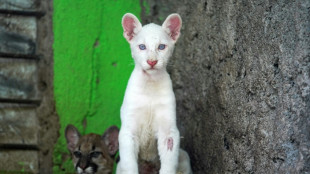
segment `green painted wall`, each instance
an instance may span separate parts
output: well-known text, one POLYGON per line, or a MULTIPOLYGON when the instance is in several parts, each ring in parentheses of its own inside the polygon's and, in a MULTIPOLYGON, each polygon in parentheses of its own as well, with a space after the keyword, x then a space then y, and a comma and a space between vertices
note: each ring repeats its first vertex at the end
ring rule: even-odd
POLYGON ((119 112, 127 82, 134 65, 131 56, 128 44, 122 35, 121 18, 127 12, 131 12, 140 17, 140 5, 138 0, 54 0, 53 30, 54 32, 54 91, 56 103, 56 109, 60 119, 61 129, 59 130, 60 136, 54 150, 54 173, 69 173, 74 171, 66 145, 64 134, 64 130, 67 124, 73 124, 84 134, 92 132, 102 134, 105 129, 113 124, 120 126, 120 119, 119 112))

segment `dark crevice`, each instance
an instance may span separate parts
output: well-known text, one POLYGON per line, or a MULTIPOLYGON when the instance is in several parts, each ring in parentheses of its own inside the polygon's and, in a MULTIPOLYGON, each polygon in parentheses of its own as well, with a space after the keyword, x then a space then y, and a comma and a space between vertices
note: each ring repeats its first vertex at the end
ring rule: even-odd
POLYGON ((6 151, 4 150, 37 150, 35 151, 39 150, 39 147, 36 145, 31 145, 27 144, 29 145, 23 144, 1 144, 0 147, 0 151, 2 150, 6 151))
POLYGON ((14 99, 0 98, 0 103, 4 103, 19 104, 25 104, 39 106, 41 104, 41 100, 35 100, 19 99, 14 99))
POLYGON ((194 36, 194 38, 198 38, 199 34, 197 33, 195 33, 194 36))
POLYGON ((45 14, 45 12, 41 11, 24 11, 14 10, 0 9, 0 14, 18 15, 25 16, 34 16, 39 18, 44 16, 45 14))
POLYGON ((283 158, 277 157, 273 157, 272 159, 274 163, 280 162, 284 162, 285 160, 283 158))
POLYGON ((21 59, 27 59, 38 60, 43 58, 39 55, 23 54, 7 53, 1 53, 0 51, 0 57, 2 58, 6 58, 21 59))
POLYGON ((224 145, 225 149, 229 150, 230 146, 228 141, 226 137, 224 137, 224 145))
POLYGON ((208 10, 207 9, 207 7, 208 3, 206 2, 204 2, 204 11, 208 10))
POLYGON ((158 6, 156 5, 155 4, 152 8, 152 14, 153 16, 157 16, 159 13, 158 6))

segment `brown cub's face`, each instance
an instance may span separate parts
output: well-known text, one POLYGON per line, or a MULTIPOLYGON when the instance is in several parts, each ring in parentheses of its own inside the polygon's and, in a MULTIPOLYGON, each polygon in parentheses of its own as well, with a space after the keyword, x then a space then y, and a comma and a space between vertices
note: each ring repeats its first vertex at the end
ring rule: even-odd
POLYGON ((72 125, 68 125, 65 132, 67 142, 67 146, 72 155, 72 159, 76 170, 78 174, 112 174, 113 168, 114 156, 118 150, 118 134, 119 130, 116 126, 112 126, 106 130, 104 134, 101 137, 100 135, 91 133, 83 136, 81 136, 77 129, 72 125))

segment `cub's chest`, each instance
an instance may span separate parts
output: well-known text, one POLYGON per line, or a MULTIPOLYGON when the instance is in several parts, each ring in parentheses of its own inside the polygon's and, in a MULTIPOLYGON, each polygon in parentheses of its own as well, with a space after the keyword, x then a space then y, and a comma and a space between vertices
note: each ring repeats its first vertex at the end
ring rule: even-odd
POLYGON ((139 147, 139 158, 147 161, 153 161, 157 158, 158 154, 157 147, 157 142, 156 129, 152 123, 147 123, 142 125, 138 131, 138 136, 137 136, 139 147))

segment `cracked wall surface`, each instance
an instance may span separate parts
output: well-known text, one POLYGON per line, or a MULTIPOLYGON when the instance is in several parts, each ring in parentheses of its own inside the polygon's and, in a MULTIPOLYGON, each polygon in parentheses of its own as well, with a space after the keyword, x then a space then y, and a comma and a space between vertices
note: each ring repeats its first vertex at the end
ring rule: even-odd
POLYGON ((309 50, 310 29, 309 16, 310 2, 305 0, 290 1, 286 0, 231 1, 215 0, 190 1, 186 0, 175 1, 171 0, 143 0, 141 4, 149 4, 143 5, 142 18, 144 24, 151 22, 161 24, 170 13, 176 12, 180 14, 183 20, 182 35, 179 40, 168 68, 171 75, 177 100, 178 125, 182 136, 181 145, 189 154, 191 158, 194 174, 215 173, 310 173, 310 79, 309 75, 310 63, 309 50))

